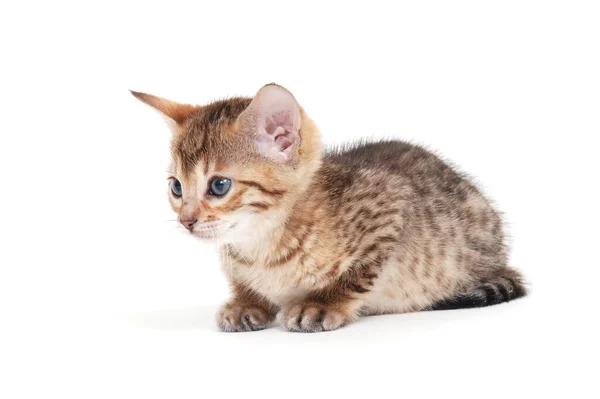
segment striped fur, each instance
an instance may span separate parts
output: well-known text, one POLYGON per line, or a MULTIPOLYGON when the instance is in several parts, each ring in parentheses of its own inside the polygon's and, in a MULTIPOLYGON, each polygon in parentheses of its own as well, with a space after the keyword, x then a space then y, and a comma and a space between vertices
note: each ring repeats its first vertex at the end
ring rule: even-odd
POLYGON ((278 86, 268 86, 255 99, 234 98, 200 106, 183 105, 180 110, 170 101, 163 104, 158 97, 135 93, 137 97, 174 118, 171 176, 182 183, 183 197, 169 197, 172 207, 181 219, 199 221, 189 230, 193 234, 216 241, 221 251, 223 270, 231 282, 233 295, 217 314, 218 324, 223 331, 252 331, 268 327, 280 314, 283 327, 290 331, 313 332, 337 329, 365 315, 487 306, 523 297, 526 292, 521 274, 507 265, 508 251, 499 214, 469 179, 432 153, 420 147, 399 141, 368 142, 322 151, 319 130, 289 93, 278 86), (230 178, 232 182, 231 190, 221 198, 211 195, 207 187, 214 176, 230 178), (270 95, 285 99, 288 114, 270 114, 279 104, 270 95), (301 118, 291 123, 285 115, 301 118))

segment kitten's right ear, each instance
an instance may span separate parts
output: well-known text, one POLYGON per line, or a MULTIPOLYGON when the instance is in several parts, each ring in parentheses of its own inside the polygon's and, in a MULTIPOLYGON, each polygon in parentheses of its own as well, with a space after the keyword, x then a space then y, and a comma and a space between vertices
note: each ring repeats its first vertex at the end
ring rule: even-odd
POLYGON ((165 116, 170 127, 175 131, 176 126, 184 123, 189 118, 191 114, 198 110, 200 107, 195 105, 187 104, 182 104, 156 96, 130 90, 130 91, 133 96, 157 110, 164 116, 165 116))
POLYGON ((286 89, 273 83, 262 87, 249 105, 239 116, 237 122, 241 130, 251 134, 254 138, 258 149, 261 154, 279 163, 286 163, 291 161, 300 143, 301 110, 294 96, 286 89))

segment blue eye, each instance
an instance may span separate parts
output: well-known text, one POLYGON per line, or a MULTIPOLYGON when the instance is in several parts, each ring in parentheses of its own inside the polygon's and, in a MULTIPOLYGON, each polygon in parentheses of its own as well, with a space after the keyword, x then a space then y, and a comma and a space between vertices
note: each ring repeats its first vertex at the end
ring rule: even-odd
POLYGON ((172 193, 175 198, 181 198, 182 194, 182 188, 181 184, 177 179, 173 178, 171 179, 171 183, 170 185, 172 193))
POLYGON ((226 194, 229 190, 231 186, 231 180, 227 178, 217 177, 212 179, 210 183, 210 187, 209 194, 216 196, 222 196, 226 194))

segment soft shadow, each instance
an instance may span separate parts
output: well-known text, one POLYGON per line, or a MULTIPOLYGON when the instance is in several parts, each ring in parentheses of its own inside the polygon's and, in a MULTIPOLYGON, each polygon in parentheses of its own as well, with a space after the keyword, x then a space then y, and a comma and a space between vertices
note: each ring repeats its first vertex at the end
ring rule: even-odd
POLYGON ((198 329, 217 331, 215 320, 215 316, 216 308, 210 307, 191 307, 187 308, 169 309, 152 311, 123 313, 116 315, 118 319, 134 327, 151 329, 166 330, 175 330, 198 329))

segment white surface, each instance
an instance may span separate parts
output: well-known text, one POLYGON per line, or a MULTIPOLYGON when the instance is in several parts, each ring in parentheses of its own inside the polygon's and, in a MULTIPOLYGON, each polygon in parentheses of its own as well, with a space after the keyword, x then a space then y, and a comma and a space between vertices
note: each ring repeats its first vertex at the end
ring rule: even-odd
POLYGON ((597 375, 598 343, 599 230, 598 151, 600 128, 600 15, 597 2, 518 1, 418 2, 393 6, 372 2, 359 6, 302 2, 238 5, 196 1, 188 4, 53 2, 7 3, 0 6, 1 70, 0 195, 0 398, 41 397, 82 398, 351 397, 598 397, 597 375), (289 334, 278 328, 256 333, 224 334, 216 331, 212 315, 228 293, 213 251, 177 230, 166 197, 169 132, 160 117, 128 94, 129 87, 184 102, 202 102, 230 95, 250 95, 271 80, 288 87, 317 122, 329 144, 366 136, 404 138, 427 144, 474 175, 507 216, 513 243, 512 262, 532 283, 530 297, 507 305, 477 310, 371 317, 340 331, 315 335, 289 334))

